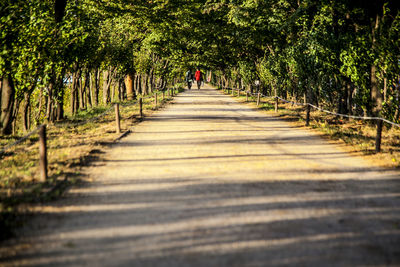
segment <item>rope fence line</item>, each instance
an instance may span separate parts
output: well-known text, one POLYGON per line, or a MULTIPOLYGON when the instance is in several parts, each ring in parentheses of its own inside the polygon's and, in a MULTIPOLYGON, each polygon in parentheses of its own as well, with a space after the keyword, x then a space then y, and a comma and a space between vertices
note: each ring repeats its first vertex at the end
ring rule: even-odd
MULTIPOLYGON (((120 123, 119 106, 127 107, 139 104, 139 114, 142 119, 143 117, 143 100, 155 98, 155 106, 157 106, 157 91, 163 93, 163 99, 164 101, 165 92, 169 92, 169 96, 174 96, 175 88, 166 88, 163 90, 156 89, 153 94, 145 96, 146 97, 140 96, 136 101, 129 103, 114 103, 102 113, 83 121, 75 123, 71 123, 75 126, 78 126, 86 124, 94 121, 104 116, 112 110, 115 109, 116 125, 116 132, 120 134, 120 123)), ((40 158, 41 180, 43 181, 47 179, 47 158, 46 135, 46 127, 51 128, 60 128, 53 124, 49 126, 45 124, 41 124, 35 129, 19 139, 12 143, 7 145, 0 149, 0 156, 6 153, 6 151, 25 141, 31 136, 39 132, 39 150, 40 158)))
MULTIPOLYGON (((15 146, 29 138, 32 135, 38 132, 42 125, 39 125, 38 127, 19 139, 12 143, 7 145, 1 149, 0 150, 0 155, 3 154, 9 149, 15 146)), ((96 116, 80 122, 74 123, 73 124, 77 126, 79 126, 96 120, 104 116, 109 112, 114 109, 114 103, 113 105, 100 114, 96 115, 96 116)), ((137 99, 136 101, 130 103, 126 103, 120 104, 120 106, 125 107, 133 106, 134 105, 138 103, 137 99)), ((147 96, 145 97, 139 97, 143 99, 143 100, 152 98, 152 96, 147 96)), ((57 125, 50 125, 50 127, 57 127, 57 125)), ((49 128, 49 125, 46 126, 49 128)))
MULTIPOLYGON (((323 109, 312 104, 308 103, 299 103, 294 101, 290 101, 280 97, 276 96, 268 96, 261 93, 260 94, 263 97, 274 99, 278 99, 282 101, 282 102, 289 103, 294 105, 303 106, 307 106, 307 105, 312 107, 323 112, 333 115, 343 117, 355 119, 366 120, 380 120, 387 123, 400 128, 400 124, 396 123, 380 117, 357 116, 338 113, 323 109)), ((255 93, 247 92, 254 96, 255 96, 259 95, 255 93)), ((223 89, 234 90, 239 90, 237 89, 227 88, 223 88, 223 89)), ((246 91, 243 89, 238 89, 241 91, 246 91)))
POLYGON ((323 112, 333 115, 343 117, 355 119, 366 120, 380 120, 387 123, 397 127, 400 127, 400 124, 398 124, 396 123, 380 117, 375 117, 361 116, 357 116, 344 114, 338 113, 323 109, 312 104, 308 103, 298 103, 293 101, 289 101, 285 99, 278 97, 274 97, 272 98, 277 98, 287 103, 291 103, 296 105, 307 106, 307 105, 312 107, 323 112))
MULTIPOLYGON (((377 123, 375 142, 375 151, 380 153, 381 149, 381 142, 382 136, 383 122, 391 125, 400 128, 400 124, 388 120, 380 117, 375 117, 359 116, 343 114, 338 113, 323 109, 314 105, 310 103, 300 103, 293 101, 289 101, 280 97, 276 96, 267 96, 259 92, 257 93, 253 93, 246 90, 247 101, 248 99, 248 95, 257 96, 257 106, 259 105, 261 96, 266 98, 275 99, 275 112, 279 111, 278 110, 278 100, 294 105, 303 106, 307 106, 306 115, 306 126, 310 125, 309 124, 310 118, 310 111, 311 107, 325 113, 337 116, 355 119, 362 120, 375 120, 377 123)), ((228 95, 230 90, 232 90, 232 96, 234 90, 238 90, 238 96, 240 95, 239 91, 244 91, 243 88, 239 88, 235 89, 227 87, 222 87, 222 90, 228 90, 228 95)))
POLYGON ((4 154, 6 151, 15 146, 26 140, 31 136, 39 131, 42 126, 42 124, 35 129, 19 139, 12 143, 4 147, 0 150, 0 155, 4 154))

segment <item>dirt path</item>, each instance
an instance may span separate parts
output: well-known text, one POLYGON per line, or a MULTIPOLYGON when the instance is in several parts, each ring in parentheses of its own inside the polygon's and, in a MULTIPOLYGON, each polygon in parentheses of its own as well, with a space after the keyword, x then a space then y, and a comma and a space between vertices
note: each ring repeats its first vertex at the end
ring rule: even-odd
POLYGON ((400 265, 400 172, 378 169, 361 158, 350 156, 335 145, 329 144, 315 134, 292 126, 278 119, 270 117, 210 88, 199 90, 187 91, 176 97, 176 102, 135 127, 134 132, 112 147, 104 156, 105 160, 97 163, 87 171, 94 182, 87 186, 71 189, 65 198, 39 208, 41 214, 22 230, 19 239, 9 241, 0 248, 2 253, 14 251, 16 255, 1 258, 0 264, 12 265, 135 266, 347 266, 367 265, 376 266, 400 265))

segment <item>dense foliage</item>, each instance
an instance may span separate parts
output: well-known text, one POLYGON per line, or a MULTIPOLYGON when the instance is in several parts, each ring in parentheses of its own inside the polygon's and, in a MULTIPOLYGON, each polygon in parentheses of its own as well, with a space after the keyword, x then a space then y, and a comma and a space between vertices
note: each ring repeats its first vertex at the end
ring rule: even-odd
POLYGON ((96 1, 92 0, 5 0, 0 3, 0 56, 1 102, 0 125, 2 134, 9 134, 20 129, 27 131, 34 125, 45 121, 54 122, 82 110, 116 101, 135 98, 139 94, 147 94, 158 88, 170 85, 183 77, 185 70, 199 66, 212 72, 214 82, 224 86, 236 86, 252 88, 255 80, 261 80, 261 89, 265 93, 300 99, 344 113, 382 116, 395 121, 399 120, 400 93, 399 83, 400 37, 400 23, 399 2, 386 0, 367 1, 359 0, 189 0, 125 0, 96 1))

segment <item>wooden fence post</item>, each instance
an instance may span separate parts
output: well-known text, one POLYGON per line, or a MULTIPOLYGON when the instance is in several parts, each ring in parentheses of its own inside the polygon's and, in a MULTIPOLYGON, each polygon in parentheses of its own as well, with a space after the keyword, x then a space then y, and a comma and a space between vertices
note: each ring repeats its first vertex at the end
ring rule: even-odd
POLYGON ((39 130, 38 135, 39 133, 39 147, 40 167, 40 180, 43 182, 47 180, 48 176, 48 168, 47 153, 46 134, 46 125, 42 125, 39 130))
POLYGON ((240 89, 238 89, 237 92, 237 96, 240 97, 240 89))
POLYGON ((119 109, 119 105, 117 102, 115 105, 115 111, 116 127, 116 133, 120 133, 121 132, 120 125, 120 118, 119 109))
POLYGON ((306 118, 306 126, 309 126, 310 119, 310 115, 311 107, 308 103, 307 105, 306 118))
POLYGON ((232 96, 234 96, 234 88, 232 88, 232 96))
POLYGON ((259 106, 260 102, 260 95, 261 95, 258 91, 257 98, 257 106, 259 106))
POLYGON ((139 114, 140 118, 143 118, 143 102, 142 98, 139 98, 139 114))
POLYGON ((378 121, 377 119, 377 131, 375 141, 375 149, 376 153, 379 153, 381 150, 381 143, 382 135, 383 121, 379 119, 378 121))
POLYGON ((279 112, 278 111, 278 98, 279 97, 275 96, 275 113, 279 112))
POLYGON ((249 94, 247 90, 246 92, 246 102, 248 102, 249 96, 249 94))

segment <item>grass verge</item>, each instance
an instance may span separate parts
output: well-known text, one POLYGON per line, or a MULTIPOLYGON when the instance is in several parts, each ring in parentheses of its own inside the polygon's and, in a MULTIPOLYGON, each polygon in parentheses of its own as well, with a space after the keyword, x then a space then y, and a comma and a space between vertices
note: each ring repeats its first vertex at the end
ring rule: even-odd
MULTIPOLYGON (((390 125, 384 125, 382 137, 381 153, 375 153, 375 144, 376 126, 373 121, 356 120, 350 119, 345 119, 316 110, 312 110, 309 128, 305 126, 306 107, 279 102, 278 112, 275 114, 275 100, 271 98, 261 98, 260 104, 257 108, 271 115, 280 117, 282 119, 299 126, 314 130, 330 141, 345 145, 345 150, 352 153, 361 155, 375 164, 382 167, 395 168, 400 168, 400 128, 396 127, 390 127, 390 125)), ((234 97, 255 107, 256 97, 250 95, 248 103, 244 94, 238 97, 236 91, 234 97)), ((229 94, 225 90, 224 94, 229 94)))
MULTIPOLYGON (((83 181, 84 177, 81 173, 81 168, 93 161, 100 159, 105 145, 112 143, 122 135, 115 132, 115 114, 114 109, 111 105, 106 107, 100 107, 80 112, 73 117, 68 117, 63 121, 47 127, 48 171, 49 180, 43 182, 38 179, 39 175, 38 135, 33 135, 25 141, 13 147, 0 157, 0 241, 12 236, 15 228, 24 223, 29 215, 28 208, 29 204, 48 201, 60 197, 70 185, 83 181)), ((120 119, 122 134, 141 121, 137 101, 120 103, 120 119)), ((143 111, 145 116, 162 107, 173 98, 166 93, 164 99, 162 93, 158 91, 158 105, 154 105, 154 95, 143 99, 143 111)), ((10 144, 22 136, 0 136, 0 148, 10 144)))

